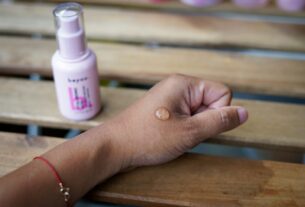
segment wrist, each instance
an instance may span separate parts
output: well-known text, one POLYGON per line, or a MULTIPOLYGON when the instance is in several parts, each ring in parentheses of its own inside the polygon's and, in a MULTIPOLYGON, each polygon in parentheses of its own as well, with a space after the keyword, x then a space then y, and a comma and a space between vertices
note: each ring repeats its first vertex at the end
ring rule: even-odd
POLYGON ((63 181, 65 186, 68 186, 73 192, 71 195, 71 201, 72 203, 82 196, 96 185, 117 173, 121 171, 122 156, 118 152, 112 140, 112 135, 111 131, 105 123, 105 124, 95 127, 83 133, 74 139, 68 141, 63 144, 58 146, 47 152, 43 155, 56 169, 63 181))
POLYGON ((129 167, 128 160, 127 152, 121 141, 125 138, 120 135, 119 125, 109 122, 105 122, 99 126, 92 129, 87 133, 91 133, 94 137, 92 145, 93 149, 93 159, 97 170, 98 178, 98 183, 103 181, 109 177, 124 170, 129 167))

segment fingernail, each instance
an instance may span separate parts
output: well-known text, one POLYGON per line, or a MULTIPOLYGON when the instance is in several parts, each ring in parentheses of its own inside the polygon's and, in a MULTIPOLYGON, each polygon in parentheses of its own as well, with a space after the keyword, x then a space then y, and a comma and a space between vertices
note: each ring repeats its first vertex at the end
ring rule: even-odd
POLYGON ((241 107, 240 106, 237 110, 239 118, 240 124, 243 124, 248 118, 248 113, 246 109, 241 107))

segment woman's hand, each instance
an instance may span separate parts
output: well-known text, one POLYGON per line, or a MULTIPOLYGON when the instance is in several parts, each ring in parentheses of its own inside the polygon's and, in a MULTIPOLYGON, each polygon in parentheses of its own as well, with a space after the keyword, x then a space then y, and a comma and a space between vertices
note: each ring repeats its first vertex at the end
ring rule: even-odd
POLYGON ((174 159, 200 143, 204 140, 225 131, 233 129, 246 121, 248 116, 247 111, 243 108, 230 106, 231 98, 231 93, 228 87, 216 82, 206 81, 197 78, 181 75, 173 75, 157 84, 143 97, 116 117, 107 123, 108 126, 113 127, 112 140, 115 144, 123 153, 123 168, 160 164, 174 159), (166 108, 170 115, 169 120, 161 120, 156 117, 155 112, 161 107, 166 108))
MULTIPOLYGON (((71 189, 69 204, 73 204, 94 186, 121 171, 129 168, 148 165, 160 164, 174 159, 206 139, 220 133, 234 128, 245 122, 247 118, 247 111, 239 107, 230 107, 231 95, 230 90, 222 84, 202 80, 188 76, 174 75, 157 84, 147 94, 116 117, 100 125, 89 130, 75 138, 59 145, 42 155, 46 159, 53 165, 62 179, 65 186, 71 189), (156 117, 156 111, 160 108, 165 108, 165 112, 169 112, 169 118, 163 121, 156 117)), ((0 203, 4 206, 65 206, 63 195, 59 191, 58 184, 48 166, 38 160, 34 160, 0 179, 0 203)))

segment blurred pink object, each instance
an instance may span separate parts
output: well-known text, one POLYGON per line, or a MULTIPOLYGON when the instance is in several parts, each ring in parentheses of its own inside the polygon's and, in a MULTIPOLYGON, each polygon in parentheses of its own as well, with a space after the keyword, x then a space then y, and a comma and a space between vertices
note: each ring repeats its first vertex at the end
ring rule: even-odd
POLYGON ((160 3, 168 1, 169 0, 147 0, 154 3, 160 3))
POLYGON ((264 6, 268 4, 269 2, 269 0, 232 0, 236 5, 244 8, 259 8, 264 6))
POLYGON ((221 0, 180 0, 184 3, 192 6, 206 7, 204 6, 211 6, 219 3, 223 1, 221 0))
POLYGON ((277 0, 277 3, 278 7, 282 9, 282 10, 289 11, 302 11, 305 7, 305 0, 277 0))

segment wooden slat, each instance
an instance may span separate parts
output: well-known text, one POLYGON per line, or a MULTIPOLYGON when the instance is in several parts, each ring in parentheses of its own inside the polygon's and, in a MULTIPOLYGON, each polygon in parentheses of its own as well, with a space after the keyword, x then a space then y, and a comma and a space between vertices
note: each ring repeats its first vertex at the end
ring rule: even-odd
MULTIPOLYGON (((140 83, 155 83, 170 74, 175 73, 182 73, 200 77, 204 79, 208 79, 223 82, 227 84, 235 91, 251 92, 299 97, 305 97, 305 61, 274 58, 267 58, 242 55, 231 53, 206 51, 202 50, 159 48, 150 49, 145 47, 131 46, 121 44, 91 43, 90 45, 97 54, 99 63, 99 74, 102 79, 115 79, 125 81, 130 81, 140 83)), ((37 73, 51 77, 52 75, 50 63, 51 57, 55 50, 56 46, 55 40, 33 40, 26 38, 16 38, 0 37, 0 73, 13 74, 24 74, 37 73), (33 51, 29 48, 35 48, 33 51)))
POLYGON ((104 107, 102 113, 94 119, 89 121, 83 121, 77 122, 68 120, 62 117, 57 109, 57 105, 53 83, 48 81, 33 82, 25 80, 12 79, 0 77, 1 88, 0 93, 1 116, 0 121, 8 123, 35 123, 44 126, 63 128, 72 128, 87 129, 97 125, 113 116, 141 97, 144 93, 144 91, 138 90, 112 89, 106 88, 102 88, 102 99, 104 107))
MULTIPOLYGON (((104 103, 104 111, 92 120, 88 121, 76 122, 65 119, 58 113, 53 83, 45 81, 36 82, 23 80, 4 78, 0 78, 1 87, 0 88, 0 122, 25 124, 32 123, 44 126, 63 128, 72 128, 87 129, 97 125, 113 116, 125 108, 143 95, 146 91, 135 90, 102 88, 102 99, 104 103)), ((218 136, 209 140, 209 142, 260 147, 267 148, 280 148, 286 150, 300 151, 305 152, 305 130, 304 126, 305 120, 305 105, 282 104, 254 101, 240 100, 236 99, 233 103, 248 108, 250 115, 250 119, 246 124, 236 129, 218 136)))
POLYGON ((30 162, 34 157, 39 155, 49 150, 59 144, 64 142, 64 139, 54 138, 41 137, 37 138, 29 137, 23 134, 8 133, 4 132, 0 132, 0 178, 4 175, 26 163, 30 162))
MULTIPOLYGON (((164 10, 164 9, 172 11, 197 12, 206 13, 213 12, 211 13, 218 12, 228 12, 236 14, 241 14, 264 15, 272 15, 290 17, 305 17, 305 12, 300 11, 298 12, 288 12, 278 9, 274 3, 270 4, 266 7, 255 9, 251 9, 241 8, 232 4, 229 0, 215 6, 207 7, 193 7, 186 5, 182 3, 178 0, 173 0, 165 1, 161 3, 157 4, 152 2, 148 0, 79 0, 77 1, 83 4, 91 4, 112 6, 131 7, 147 9, 160 9, 164 10)), ((58 3, 61 2, 65 2, 62 0, 49 0, 49 1, 58 3)))
MULTIPOLYGON (((184 45, 201 45, 263 48, 281 50, 305 51, 305 25, 300 25, 254 21, 244 21, 212 16, 190 16, 179 14, 175 14, 141 11, 136 11, 87 7, 85 10, 85 21, 88 38, 139 42, 151 42, 170 43, 184 45)), ((0 32, 25 33, 37 33, 53 35, 54 29, 51 12, 55 5, 17 4, 9 4, 0 6, 0 32)))
MULTIPOLYGON (((187 154, 174 161, 159 166, 140 168, 133 171, 115 176, 105 183, 94 189, 88 196, 97 201, 107 201, 118 203, 131 204, 145 206, 222 206, 226 207, 237 206, 267 206, 271 207, 286 206, 305 206, 305 200, 304 194, 305 188, 305 165, 292 164, 268 161, 252 161, 248 160, 219 157, 214 157, 192 154, 187 154)), ((28 162, 35 156, 44 152, 48 149, 63 142, 63 140, 54 138, 39 137, 29 140, 23 135, 4 133, 0 133, 0 177, 28 162)))

